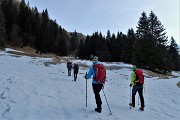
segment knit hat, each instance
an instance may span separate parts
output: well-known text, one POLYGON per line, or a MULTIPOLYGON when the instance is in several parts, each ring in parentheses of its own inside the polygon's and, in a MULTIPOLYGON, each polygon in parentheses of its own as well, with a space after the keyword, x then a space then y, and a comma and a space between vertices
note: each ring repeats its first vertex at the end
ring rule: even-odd
POLYGON ((137 69, 137 68, 134 64, 133 66, 133 71, 136 71, 137 69))
POLYGON ((98 61, 98 57, 96 56, 94 56, 93 61, 96 62, 98 61))

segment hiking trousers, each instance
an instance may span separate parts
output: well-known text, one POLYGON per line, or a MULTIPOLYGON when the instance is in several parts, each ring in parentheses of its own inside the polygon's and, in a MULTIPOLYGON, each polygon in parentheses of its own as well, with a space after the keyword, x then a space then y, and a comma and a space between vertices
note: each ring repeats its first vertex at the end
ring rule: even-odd
POLYGON ((74 81, 76 81, 78 72, 78 70, 74 70, 74 81))
POLYGON ((144 103, 143 90, 143 85, 134 85, 132 91, 132 104, 136 105, 135 104, 135 97, 137 91, 139 94, 141 105, 141 107, 144 107, 144 103))
POLYGON ((102 106, 101 108, 102 103, 101 99, 100 94, 99 94, 103 86, 103 84, 92 84, 94 95, 95 93, 95 98, 97 106, 98 109, 102 109, 102 106))
POLYGON ((68 68, 68 76, 71 76, 71 68, 68 68))

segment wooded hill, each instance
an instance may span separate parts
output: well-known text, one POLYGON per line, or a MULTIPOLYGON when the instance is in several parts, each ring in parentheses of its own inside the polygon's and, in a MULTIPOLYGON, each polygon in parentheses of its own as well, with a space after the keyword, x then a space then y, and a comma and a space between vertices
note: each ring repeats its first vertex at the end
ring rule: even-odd
POLYGON ((66 56, 72 54, 82 59, 91 59, 94 55, 98 56, 100 61, 111 61, 124 62, 134 64, 139 67, 149 69, 155 71, 162 71, 164 72, 174 70, 180 70, 180 57, 178 53, 178 47, 173 37, 168 40, 165 29, 158 18, 153 11, 150 12, 148 16, 147 16, 146 12, 142 12, 141 16, 137 22, 137 29, 135 32, 132 27, 128 29, 127 34, 120 32, 116 35, 108 30, 106 36, 103 36, 101 32, 96 31, 91 35, 85 36, 81 33, 76 32, 76 30, 72 33, 70 33, 60 26, 56 21, 49 18, 48 11, 47 9, 42 11, 42 14, 38 11, 37 7, 30 7, 28 2, 26 4, 24 0, 20 2, 15 0, 2 0, 0 4, 0 47, 5 47, 5 45, 14 45, 22 47, 27 45, 32 47, 36 49, 38 53, 47 53, 51 52, 56 54, 60 56, 66 56))

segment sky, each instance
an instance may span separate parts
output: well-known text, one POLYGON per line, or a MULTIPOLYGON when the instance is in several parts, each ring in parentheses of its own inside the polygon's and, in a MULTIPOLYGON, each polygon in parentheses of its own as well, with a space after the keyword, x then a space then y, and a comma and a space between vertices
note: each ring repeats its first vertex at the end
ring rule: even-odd
MULTIPOLYGON (((173 71, 171 76, 169 76, 163 79, 156 77, 147 74, 148 70, 143 70, 145 77, 145 82, 143 91, 145 103, 145 111, 139 111, 140 103, 138 106, 138 94, 136 97, 135 108, 130 109, 129 104, 131 96, 131 90, 129 86, 131 75, 133 65, 120 62, 109 63, 107 62, 101 62, 106 66, 107 79, 103 89, 100 93, 102 101, 102 113, 96 113, 94 110, 96 104, 92 88, 92 79, 87 79, 87 95, 86 92, 86 81, 84 77, 85 74, 92 65, 92 61, 80 60, 71 58, 73 64, 76 63, 80 66, 78 77, 76 82, 73 81, 73 74, 68 77, 68 72, 66 66, 67 59, 71 59, 68 57, 63 57, 58 64, 47 64, 48 63, 52 63, 53 58, 46 58, 15 55, 6 52, 15 51, 6 47, 5 51, 0 51, 0 63, 1 67, 0 72, 0 120, 134 120, 138 119, 147 120, 179 120, 180 116, 180 89, 176 84, 179 82, 180 73, 173 71), (87 96, 87 108, 86 105, 86 94, 87 96), (112 115, 109 114, 111 110, 112 115), (109 104, 110 111, 108 108, 109 104)), ((20 50, 15 52, 21 52, 20 50)))
POLYGON ((51 0, 53 1, 45 0, 25 0, 27 2, 29 1, 30 7, 37 7, 40 13, 47 8, 50 18, 57 21, 58 24, 69 32, 77 31, 86 35, 91 35, 96 31, 100 32, 104 35, 106 35, 108 30, 112 33, 117 34, 118 31, 127 34, 128 28, 132 28, 135 30, 140 17, 142 12, 145 11, 148 17, 151 10, 156 14, 159 19, 166 30, 169 41, 172 35, 176 41, 179 46, 180 44, 180 8, 180 4, 179 0, 51 0))

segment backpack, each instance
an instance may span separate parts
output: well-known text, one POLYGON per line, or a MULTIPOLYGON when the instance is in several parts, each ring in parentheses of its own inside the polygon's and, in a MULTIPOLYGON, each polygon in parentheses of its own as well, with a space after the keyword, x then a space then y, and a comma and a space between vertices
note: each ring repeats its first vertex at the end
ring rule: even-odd
POLYGON ((95 74, 94 79, 99 83, 105 83, 106 77, 106 70, 103 64, 95 64, 93 65, 95 74))
POLYGON ((134 81, 138 84, 136 85, 143 85, 144 83, 144 78, 143 71, 141 70, 137 70, 135 71, 136 77, 136 81, 134 81))
POLYGON ((71 69, 72 67, 72 63, 71 62, 67 62, 67 68, 71 69))
POLYGON ((79 70, 79 68, 78 64, 75 64, 74 66, 74 70, 79 70))

